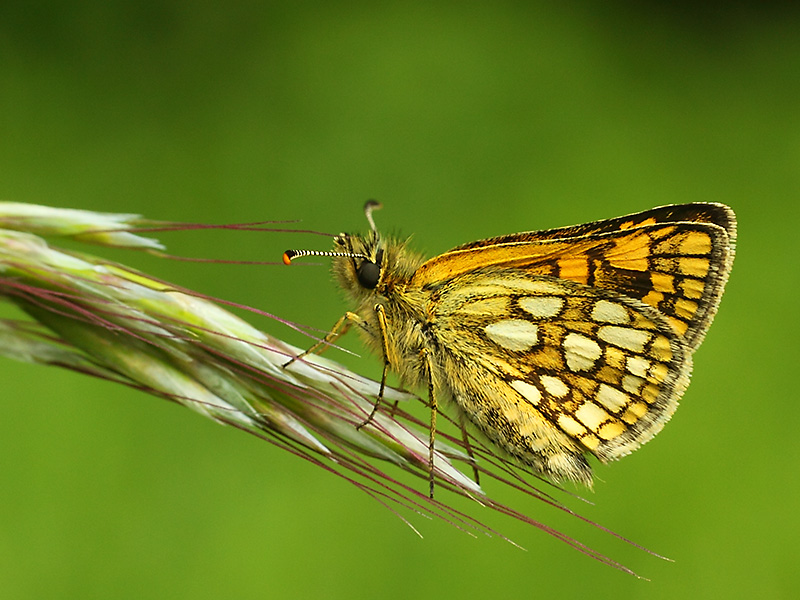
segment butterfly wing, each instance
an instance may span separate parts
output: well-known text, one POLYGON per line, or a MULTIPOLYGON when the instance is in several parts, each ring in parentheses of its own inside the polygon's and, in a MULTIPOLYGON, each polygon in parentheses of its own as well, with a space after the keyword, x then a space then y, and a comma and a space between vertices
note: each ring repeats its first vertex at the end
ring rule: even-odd
POLYGON ((645 211, 615 218, 596 221, 577 225, 489 238, 461 245, 450 251, 455 251, 519 241, 519 236, 529 236, 534 240, 584 237, 628 230, 638 227, 649 225, 686 222, 711 224, 724 228, 732 242, 736 237, 736 218, 730 207, 719 203, 689 203, 691 204, 670 205, 649 209, 645 211))
POLYGON ((531 275, 543 275, 579 283, 639 300, 657 310, 692 351, 699 346, 714 316, 732 264, 736 237, 736 221, 732 209, 720 204, 690 204, 663 207, 624 217, 577 226, 503 236, 463 245, 424 263, 412 277, 412 288, 432 289, 453 278, 490 266, 520 269, 531 275))
POLYGON ((666 319, 646 303, 572 281, 527 274, 518 270, 488 267, 453 278, 433 292, 431 303, 431 334, 435 340, 438 368, 435 379, 484 433, 511 454, 558 479, 567 478, 591 484, 591 471, 583 455, 589 451, 604 461, 619 458, 653 437, 672 415, 688 381, 692 356, 666 319))

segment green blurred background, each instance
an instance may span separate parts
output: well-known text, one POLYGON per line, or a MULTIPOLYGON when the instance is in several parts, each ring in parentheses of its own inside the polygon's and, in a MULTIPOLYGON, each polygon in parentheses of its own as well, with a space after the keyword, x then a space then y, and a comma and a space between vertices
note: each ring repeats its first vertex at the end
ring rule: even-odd
MULTIPOLYGON (((788 598, 798 596, 799 411, 793 382, 798 370, 798 197, 800 190, 800 26, 798 10, 771 3, 612 3, 506 2, 380 4, 325 2, 267 3, 105 2, 5 2, 0 9, 0 198, 104 211, 136 212, 156 218, 210 223, 302 218, 301 226, 332 233, 365 228, 361 204, 374 196, 386 205, 375 217, 382 230, 414 234, 417 247, 430 255, 480 237, 606 218, 670 203, 721 201, 734 207, 741 223, 738 256, 721 310, 695 361, 694 379, 674 420, 654 442, 619 463, 599 468, 592 506, 562 498, 582 514, 676 561, 663 562, 562 514, 489 485, 490 492, 653 579, 642 582, 593 561, 534 529, 473 507, 472 512, 528 549, 524 552, 499 539, 473 538, 444 524, 412 516, 422 541, 386 509, 341 480, 251 437, 144 394, 53 369, 0 361, 4 416, 0 424, 0 590, 2 598, 407 598, 411 597, 788 598)), ((114 257, 187 286, 324 329, 345 309, 324 267, 185 265, 127 253, 114 257)), ((328 239, 302 234, 184 232, 160 236, 175 254, 248 260, 277 260, 286 247, 327 248, 328 239)), ((304 347, 308 343, 273 321, 253 319, 260 327, 304 347)), ((375 358, 346 361, 368 375, 378 372, 375 358)))

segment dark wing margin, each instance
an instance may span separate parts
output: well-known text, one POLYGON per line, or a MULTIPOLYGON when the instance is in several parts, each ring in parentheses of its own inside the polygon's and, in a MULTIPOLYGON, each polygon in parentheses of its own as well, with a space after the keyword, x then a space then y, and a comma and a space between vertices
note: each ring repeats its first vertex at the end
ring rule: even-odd
POLYGON ((691 204, 668 205, 624 216, 577 225, 501 236, 472 242, 453 248, 450 252, 500 244, 515 243, 529 241, 580 237, 598 235, 632 228, 650 224, 688 222, 713 224, 723 228, 726 232, 732 249, 736 245, 737 225, 735 214, 731 208, 721 203, 689 203, 691 204))

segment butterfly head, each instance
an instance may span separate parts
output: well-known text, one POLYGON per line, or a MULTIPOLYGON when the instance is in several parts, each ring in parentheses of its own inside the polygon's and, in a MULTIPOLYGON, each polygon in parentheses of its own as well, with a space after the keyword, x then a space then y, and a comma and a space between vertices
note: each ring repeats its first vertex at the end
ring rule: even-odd
POLYGON ((382 241, 378 233, 374 231, 364 236, 356 234, 341 234, 334 239, 333 264, 333 269, 343 286, 348 289, 359 287, 365 290, 374 290, 379 287, 384 269, 384 258, 385 252, 382 241))
POLYGON ((333 251, 296 250, 287 250, 283 256, 284 263, 288 265, 293 259, 304 256, 331 256, 333 271, 342 288, 360 299, 368 298, 377 293, 383 295, 404 272, 410 277, 419 262, 415 260, 409 262, 405 244, 382 237, 377 230, 371 213, 382 206, 377 202, 371 199, 364 207, 366 217, 370 226, 370 232, 364 235, 342 233, 334 238, 333 251))

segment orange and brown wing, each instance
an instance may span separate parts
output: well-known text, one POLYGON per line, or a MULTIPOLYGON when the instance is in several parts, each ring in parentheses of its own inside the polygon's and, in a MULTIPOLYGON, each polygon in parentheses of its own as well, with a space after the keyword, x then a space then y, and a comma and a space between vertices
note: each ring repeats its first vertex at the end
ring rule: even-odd
POLYGON ((690 204, 663 207, 624 217, 577 226, 511 235, 467 244, 427 261, 415 273, 411 281, 411 287, 434 288, 459 275, 487 268, 518 268, 529 274, 546 276, 573 281, 640 300, 660 311, 691 351, 699 346, 715 313, 733 261, 736 232, 734 211, 722 204, 690 204))

